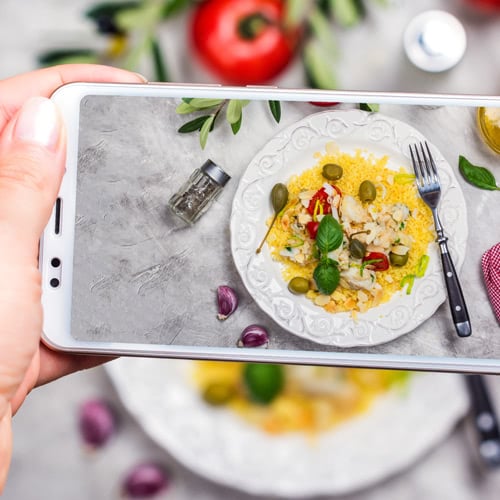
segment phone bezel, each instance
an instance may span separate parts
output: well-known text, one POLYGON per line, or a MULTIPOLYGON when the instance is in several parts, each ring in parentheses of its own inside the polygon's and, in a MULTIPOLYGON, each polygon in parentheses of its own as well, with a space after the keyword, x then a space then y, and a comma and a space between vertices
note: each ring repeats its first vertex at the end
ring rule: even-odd
POLYGON ((337 102, 355 103, 362 102, 376 102, 382 104, 406 104, 436 106, 450 105, 459 106, 500 106, 500 97, 473 95, 336 91, 305 89, 286 89, 268 86, 229 87, 220 85, 159 83, 139 84, 119 84, 71 83, 61 87, 51 96, 61 111, 67 132, 67 145, 66 172, 58 195, 62 200, 61 231, 59 235, 54 234, 55 209, 40 242, 39 266, 42 276, 42 301, 44 312, 42 340, 50 348, 61 351, 102 355, 118 355, 222 360, 366 367, 375 368, 467 372, 500 373, 500 360, 488 359, 412 356, 306 351, 248 349, 233 347, 210 348, 135 343, 79 341, 70 334, 75 211, 77 180, 76 170, 77 164, 79 116, 81 99, 88 95, 103 95, 169 97, 182 97, 188 94, 194 97, 218 97, 240 99, 337 102), (50 286, 50 262, 54 256, 63 261, 61 286, 55 289, 50 286))

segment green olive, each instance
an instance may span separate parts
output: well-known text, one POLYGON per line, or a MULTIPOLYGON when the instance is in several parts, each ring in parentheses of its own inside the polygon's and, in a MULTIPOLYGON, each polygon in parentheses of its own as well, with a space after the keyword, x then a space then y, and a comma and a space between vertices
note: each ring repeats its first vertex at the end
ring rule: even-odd
POLYGON ((298 294, 304 294, 308 292, 309 290, 309 282, 310 281, 305 278, 301 277, 295 277, 288 283, 288 288, 291 293, 298 294))
POLYGON ((339 165, 331 163, 330 163, 323 165, 322 173, 323 177, 324 177, 329 180, 338 180, 342 177, 343 173, 343 168, 339 165))
POLYGON ((365 180, 360 184, 359 189, 359 198, 364 202, 371 202, 375 200, 376 196, 376 188, 374 184, 369 180, 365 180))
POLYGON ((352 257, 356 259, 362 259, 365 255, 366 251, 366 247, 362 242, 357 239, 351 239, 349 245, 349 250, 352 257))
POLYGON ((405 255, 401 255, 391 252, 390 251, 389 256, 389 257, 391 265, 400 267, 405 265, 408 261, 409 255, 408 251, 405 255))
POLYGON ((215 382, 208 385, 204 390, 202 394, 203 399, 209 404, 215 406, 219 406, 227 403, 234 397, 235 393, 235 388, 231 385, 227 383, 223 382, 215 382))

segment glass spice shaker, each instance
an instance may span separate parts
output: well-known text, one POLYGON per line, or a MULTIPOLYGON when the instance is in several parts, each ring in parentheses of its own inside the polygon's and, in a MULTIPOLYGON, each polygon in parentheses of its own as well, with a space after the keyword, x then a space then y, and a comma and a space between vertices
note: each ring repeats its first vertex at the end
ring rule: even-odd
POLYGON ((178 216, 187 223, 192 224, 205 212, 220 193, 230 177, 222 168, 209 159, 199 168, 194 171, 186 182, 170 199, 168 203, 171 210, 178 216))

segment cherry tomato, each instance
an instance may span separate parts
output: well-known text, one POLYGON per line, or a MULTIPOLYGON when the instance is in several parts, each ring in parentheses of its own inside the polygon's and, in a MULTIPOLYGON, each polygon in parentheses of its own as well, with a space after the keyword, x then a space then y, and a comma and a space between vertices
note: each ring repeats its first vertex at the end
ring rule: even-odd
POLYGON ((285 4, 284 0, 205 0, 196 7, 192 21, 191 32, 194 49, 206 66, 225 82, 239 85, 264 83, 275 77, 286 67, 293 57, 298 39, 298 31, 289 32, 284 29, 285 4))
POLYGON ((311 239, 316 239, 317 234, 319 225, 319 222, 315 221, 311 221, 306 224, 306 228, 308 232, 311 239))
POLYGON ((368 265, 375 271, 384 271, 390 268, 389 260, 386 254, 379 252, 370 252, 362 258, 362 263, 366 263, 368 265))
POLYGON ((311 101, 310 104, 320 107, 330 107, 339 104, 339 102, 316 102, 311 101))
MULTIPOLYGON (((326 214, 331 213, 331 206, 328 202, 328 198, 329 196, 326 192, 324 188, 320 188, 314 195, 310 201, 307 210, 310 215, 326 214), (320 208, 316 209, 317 201, 320 203, 320 208)), ((342 195, 341 190, 337 186, 333 185, 332 186, 341 197, 342 195)))

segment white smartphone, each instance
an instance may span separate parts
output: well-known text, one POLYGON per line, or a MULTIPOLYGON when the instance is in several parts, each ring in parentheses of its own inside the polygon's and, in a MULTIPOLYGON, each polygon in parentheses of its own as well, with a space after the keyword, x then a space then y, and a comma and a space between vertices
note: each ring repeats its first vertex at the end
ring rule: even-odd
POLYGON ((497 193, 474 186, 474 165, 486 166, 500 179, 499 156, 494 150, 494 123, 499 120, 499 97, 342 92, 252 87, 243 88, 200 85, 162 84, 129 85, 76 83, 60 87, 52 97, 62 111, 68 134, 66 172, 56 204, 40 244, 40 267, 43 281, 44 343, 57 350, 86 353, 455 371, 500 373, 500 330, 489 303, 480 268, 481 255, 500 239, 496 215, 497 193), (471 336, 458 336, 448 302, 439 246, 431 213, 418 194, 409 147, 426 141, 439 173, 442 194, 438 209, 452 259, 458 272, 472 327, 471 336), (459 156, 465 177, 459 172, 459 156))

